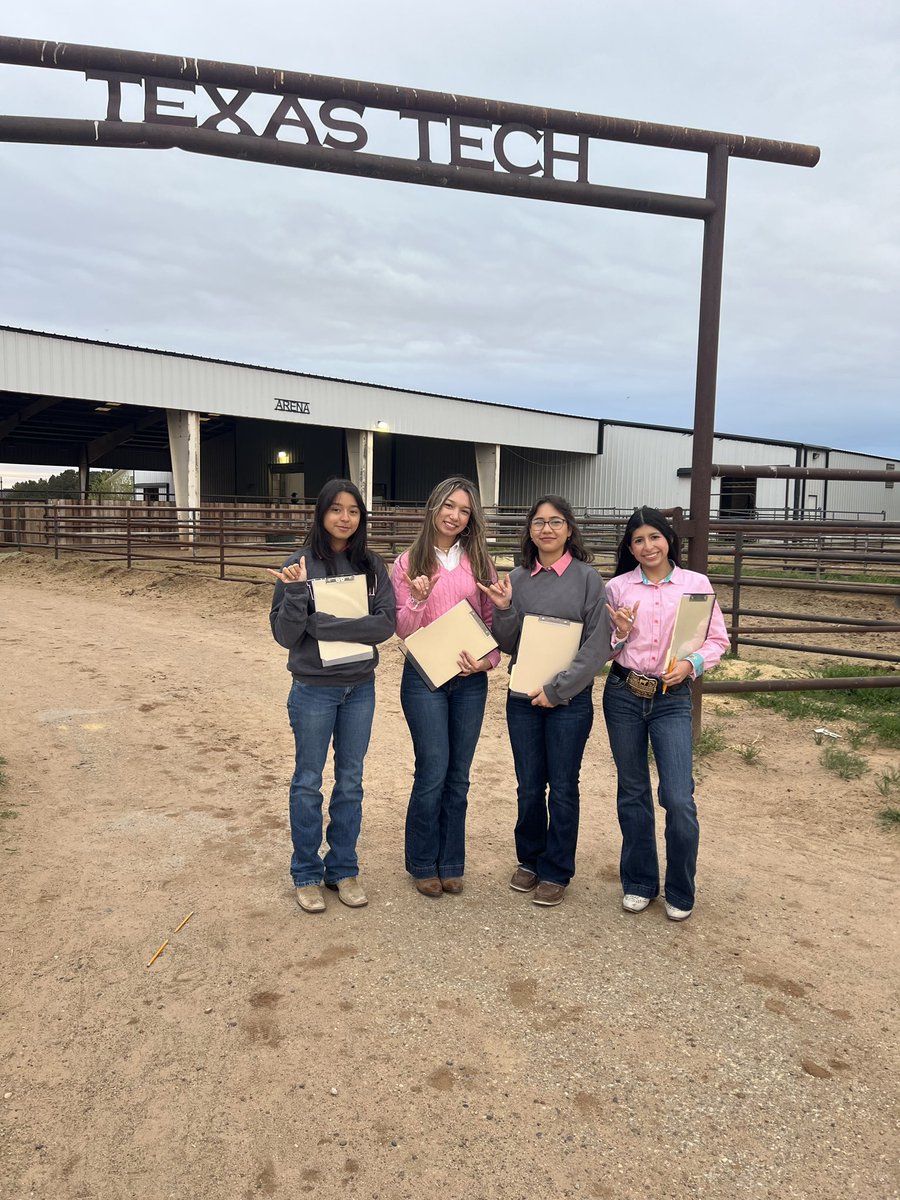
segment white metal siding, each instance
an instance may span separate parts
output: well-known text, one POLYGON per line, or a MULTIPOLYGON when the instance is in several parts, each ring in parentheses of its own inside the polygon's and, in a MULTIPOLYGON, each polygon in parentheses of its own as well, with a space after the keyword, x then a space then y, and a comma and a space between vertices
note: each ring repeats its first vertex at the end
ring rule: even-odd
MULTIPOLYGON (((827 509, 830 514, 849 514, 854 519, 858 513, 865 519, 871 517, 877 520, 900 521, 900 470, 898 470, 898 481, 892 489, 883 482, 828 481, 827 492, 827 509)), ((884 472, 892 462, 895 468, 900 468, 900 459, 878 458, 851 452, 833 450, 828 452, 828 467, 836 469, 865 470, 870 469, 884 472)), ((815 465, 819 465, 825 458, 824 453, 815 465)), ((812 486, 812 480, 807 486, 812 486)))
POLYGON ((688 507, 691 479, 677 477, 677 469, 691 466, 692 435, 661 430, 633 428, 628 426, 607 425, 604 430, 599 507, 628 510, 644 504, 665 509, 677 506, 688 507))
MULTIPOLYGON (((646 504, 661 508, 690 507, 690 477, 678 477, 678 470, 692 466, 693 435, 685 432, 607 424, 604 431, 600 497, 599 506, 626 509, 646 504)), ((715 437, 713 457, 716 463, 741 465, 795 464, 795 450, 791 446, 743 441, 738 439, 715 437)), ((759 480, 757 488, 757 508, 783 508, 785 503, 786 480, 759 480)), ((720 482, 716 477, 711 485, 711 505, 713 512, 717 511, 720 482)))
POLYGON ((516 449, 504 446, 501 451, 500 492, 500 505, 529 507, 537 496, 550 493, 563 496, 576 508, 597 507, 599 502, 594 498, 599 494, 601 459, 596 455, 575 455, 540 449, 516 449))
POLYGON ((290 425, 372 429, 381 421, 394 433, 459 441, 512 444, 576 451, 596 447, 598 423, 595 419, 553 414, 333 380, 189 358, 133 348, 111 346, 18 331, 0 330, 0 390, 197 411, 268 420, 290 425), (309 403, 309 415, 274 411, 276 399, 309 403))

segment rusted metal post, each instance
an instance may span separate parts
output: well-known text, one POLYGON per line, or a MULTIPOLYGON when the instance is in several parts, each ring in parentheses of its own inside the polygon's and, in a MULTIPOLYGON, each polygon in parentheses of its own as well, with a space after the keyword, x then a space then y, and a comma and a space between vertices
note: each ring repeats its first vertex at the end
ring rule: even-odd
POLYGON ((710 498, 713 455, 717 369, 723 265, 728 156, 727 147, 723 144, 712 149, 708 156, 706 197, 714 202, 714 211, 704 222, 695 395, 690 503, 691 537, 689 552, 689 568, 706 574, 708 563, 710 498))
POLYGON ((218 529, 219 547, 219 576, 220 580, 225 580, 225 543, 224 520, 224 509, 220 506, 219 513, 218 529))
POLYGON ((132 566, 132 542, 131 535, 132 531, 131 520, 131 508, 126 506, 125 512, 126 524, 126 567, 130 570, 132 566))
MULTIPOLYGON (((705 218, 702 257, 694 415, 690 504, 691 535, 688 560, 689 569, 705 574, 708 566, 711 476, 713 454, 716 389, 723 264, 728 161, 728 147, 723 143, 712 148, 708 155, 706 197, 714 203, 713 212, 705 218)), ((702 726, 702 676, 693 690, 693 733, 695 740, 699 738, 702 726)))

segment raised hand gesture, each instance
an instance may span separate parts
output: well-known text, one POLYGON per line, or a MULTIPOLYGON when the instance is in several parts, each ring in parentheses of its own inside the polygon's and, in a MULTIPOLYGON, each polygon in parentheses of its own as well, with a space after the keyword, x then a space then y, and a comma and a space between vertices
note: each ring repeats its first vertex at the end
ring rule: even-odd
POLYGON ((289 564, 277 570, 267 568, 268 572, 284 584, 301 583, 307 582, 307 570, 305 558, 301 558, 295 563, 289 564))
POLYGON ((421 603, 427 600, 433 589, 437 576, 431 578, 424 574, 414 577, 410 577, 407 573, 406 578, 410 588, 410 597, 416 603, 421 603))
POLYGON ((512 586, 507 575, 486 586, 477 581, 477 586, 492 602, 495 608, 503 610, 507 609, 512 601, 512 586))
POLYGON ((615 626, 616 637, 620 640, 625 640, 633 627, 641 601, 637 600, 633 606, 621 605, 615 610, 607 603, 607 609, 615 626))

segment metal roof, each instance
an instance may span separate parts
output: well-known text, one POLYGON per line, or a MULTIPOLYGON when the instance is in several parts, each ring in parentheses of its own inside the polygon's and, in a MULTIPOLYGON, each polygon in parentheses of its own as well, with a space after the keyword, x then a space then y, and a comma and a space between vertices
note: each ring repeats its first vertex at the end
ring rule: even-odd
POLYGON ((461 440, 546 446, 578 453, 595 452, 599 422, 594 418, 294 371, 0 325, 0 346, 6 341, 10 351, 0 355, 0 388, 35 395, 54 395, 102 402, 121 401, 125 386, 142 405, 293 422, 274 407, 274 400, 318 405, 307 423, 361 429, 374 428, 374 413, 396 433, 461 440))

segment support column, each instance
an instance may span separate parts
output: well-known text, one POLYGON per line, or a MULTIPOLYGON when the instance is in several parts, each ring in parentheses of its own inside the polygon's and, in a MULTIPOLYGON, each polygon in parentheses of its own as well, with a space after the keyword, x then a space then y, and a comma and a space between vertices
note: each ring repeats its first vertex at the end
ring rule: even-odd
MULTIPOLYGON (((691 569, 705 575, 708 567, 710 508, 720 315, 723 267, 728 161, 728 147, 719 143, 708 153, 706 196, 715 203, 714 211, 705 219, 702 256, 690 503, 690 541, 687 563, 691 569)), ((701 733, 703 684, 701 676, 692 693, 693 738, 696 743, 701 733)))
POLYGON ((374 435, 371 430, 345 430, 350 480, 358 487, 366 506, 367 510, 371 510, 374 443, 374 435))
MULTIPOLYGON (((177 508, 196 510, 200 503, 200 440, 199 413, 176 410, 167 410, 167 417, 170 453, 177 508)), ((181 530, 181 540, 191 543, 193 539, 191 528, 181 530)), ((178 516, 182 522, 187 519, 187 514, 178 516)), ((193 513, 188 525, 193 526, 193 513)))
POLYGON ((482 506, 486 509, 495 508, 499 505, 500 485, 500 444, 476 444, 475 449, 476 459, 477 479, 482 506))
POLYGON ((89 474, 90 466, 87 446, 82 444, 79 449, 79 460, 78 464, 79 482, 79 489, 81 501, 86 503, 89 493, 89 474))
POLYGON ((716 204, 713 213, 705 219, 702 258, 695 396, 690 504, 690 540, 688 563, 692 570, 706 574, 708 563, 711 475, 713 455, 719 332, 723 267, 728 158, 728 148, 718 144, 708 154, 706 196, 716 204))

